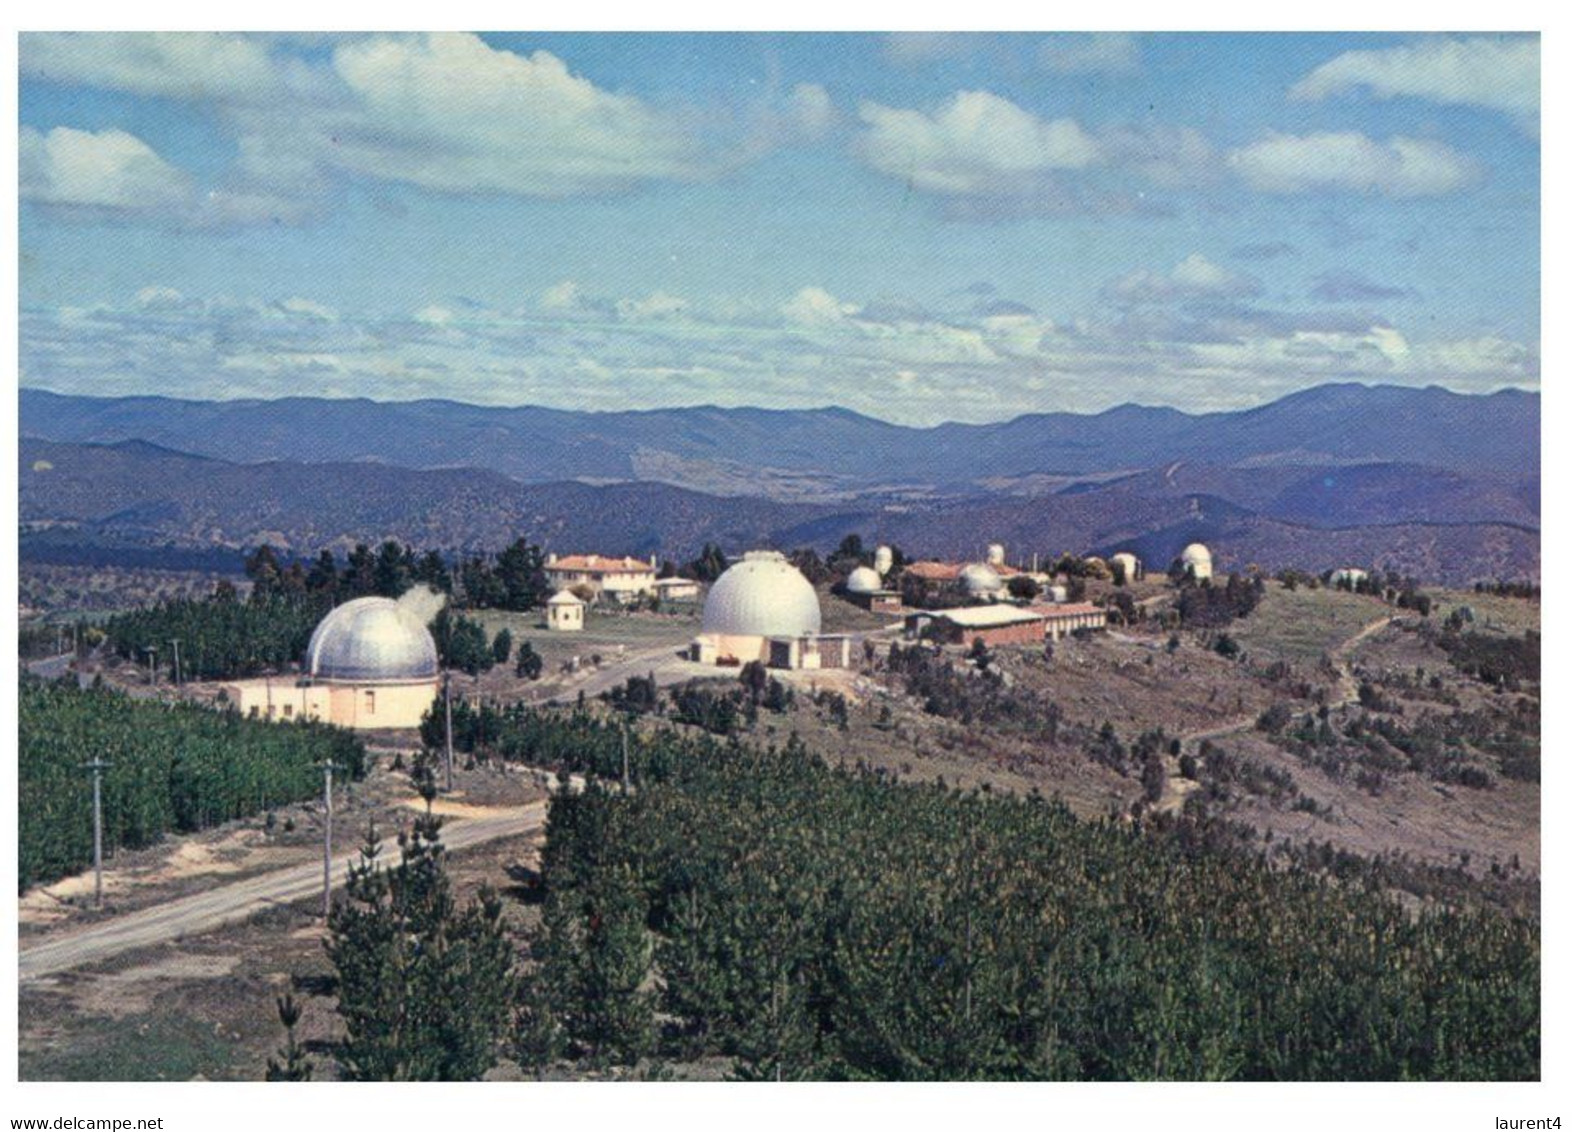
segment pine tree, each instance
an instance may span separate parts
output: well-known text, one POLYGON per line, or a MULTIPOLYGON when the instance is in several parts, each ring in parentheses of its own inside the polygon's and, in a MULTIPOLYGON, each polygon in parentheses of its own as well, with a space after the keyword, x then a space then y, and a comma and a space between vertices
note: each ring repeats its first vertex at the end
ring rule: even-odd
POLYGON ((375 862, 378 845, 373 829, 349 878, 346 899, 334 907, 329 923, 328 954, 339 976, 339 1012, 348 1030, 335 1055, 341 1076, 350 1080, 476 1080, 495 1063, 509 1019, 516 988, 512 947, 501 923, 501 903, 487 890, 462 911, 457 910, 443 862, 439 820, 428 813, 399 838, 400 862, 388 869, 375 862))
POLYGON ((512 634, 505 626, 494 637, 491 646, 492 655, 496 665, 506 664, 512 653, 513 649, 512 634))
POLYGON ((539 653, 536 652, 530 642, 526 640, 520 643, 517 653, 515 668, 515 675, 530 680, 538 679, 542 673, 544 663, 539 653))
POLYGON ((305 1055, 303 1047, 296 1040, 295 1028, 302 1014, 299 1004, 289 992, 275 999, 278 1017, 286 1032, 285 1044, 279 1051, 280 1059, 268 1058, 265 1080, 270 1081, 307 1081, 311 1079, 314 1067, 305 1055))

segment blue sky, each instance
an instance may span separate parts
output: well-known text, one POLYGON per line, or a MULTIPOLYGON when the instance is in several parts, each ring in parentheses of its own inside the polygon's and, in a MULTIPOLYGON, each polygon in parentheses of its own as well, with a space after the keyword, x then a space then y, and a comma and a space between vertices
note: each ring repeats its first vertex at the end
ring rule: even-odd
POLYGON ((837 404, 903 423, 999 419, 1034 410, 1096 411, 1128 400, 1200 411, 1254 404, 1330 379, 1441 385, 1468 392, 1539 384, 1539 58, 1537 38, 1490 35, 488 35, 236 36, 232 35, 28 34, 21 38, 21 354, 24 385, 98 395, 424 397, 597 409, 704 403, 790 407, 837 404))

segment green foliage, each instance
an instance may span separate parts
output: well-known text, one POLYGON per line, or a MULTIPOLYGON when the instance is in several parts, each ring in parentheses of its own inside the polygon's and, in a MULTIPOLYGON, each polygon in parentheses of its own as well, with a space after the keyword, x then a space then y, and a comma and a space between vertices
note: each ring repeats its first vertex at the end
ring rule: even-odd
POLYGON ((379 847, 373 830, 349 878, 346 898, 332 909, 326 948, 338 977, 338 1009, 347 1031, 334 1054, 341 1076, 351 1081, 478 1080, 496 1061, 511 1015, 515 990, 514 951, 501 922, 501 902, 487 889, 463 911, 456 907, 443 863, 439 819, 426 815, 399 837, 400 863, 388 869, 374 862, 379 847))
POLYGON ((488 640, 483 624, 477 621, 444 607, 431 622, 431 630, 440 661, 444 666, 459 670, 473 678, 497 664, 492 642, 488 640))
POLYGON ((148 646, 158 649, 162 669, 168 673, 172 639, 178 640, 182 674, 186 679, 211 680, 246 678, 269 671, 283 672, 302 658, 313 629, 331 607, 331 598, 326 595, 271 593, 259 589, 245 603, 235 599, 230 592, 203 599, 180 599, 116 615, 104 625, 107 646, 115 654, 139 664, 145 663, 148 646))
POLYGON ((1186 580, 1173 604, 1182 624, 1191 628, 1215 628, 1251 614, 1259 603, 1265 589, 1264 580, 1258 576, 1252 581, 1247 581, 1236 574, 1231 574, 1225 583, 1219 586, 1208 580, 1198 583, 1186 580))
POLYGON ((82 764, 101 757, 112 764, 103 777, 105 850, 148 846, 168 830, 190 832, 313 796, 321 787, 316 763, 329 758, 358 778, 365 766, 364 746, 349 732, 312 721, 283 724, 244 719, 232 711, 217 711, 199 704, 139 701, 103 688, 79 689, 74 682, 47 683, 25 678, 19 688, 19 834, 19 882, 22 889, 72 873, 92 860, 91 781, 82 764))
POLYGON ((498 665, 506 664, 513 652, 513 641, 511 631, 504 626, 493 638, 491 648, 493 660, 498 665))
POLYGON ((1505 637, 1473 632, 1441 634, 1436 641, 1447 652, 1450 662, 1461 671, 1487 683, 1514 690, 1524 685, 1537 685, 1540 679, 1541 657, 1541 639, 1539 633, 1529 630, 1521 637, 1505 637))
POLYGON ((717 545, 705 543, 699 556, 685 567, 685 573, 696 580, 707 583, 714 582, 727 568, 729 563, 725 554, 717 545))
POLYGON ((266 1081, 309 1081, 313 1073, 313 1066, 296 1037, 295 1030, 301 1016, 301 1007, 292 994, 286 993, 275 1000, 278 1016, 286 1034, 285 1044, 279 1051, 278 1057, 269 1057, 265 1074, 266 1081))
MULTIPOLYGON (((658 1011, 672 1020, 661 1053, 729 1056, 741 1077, 888 1079, 1533 1079, 1539 1074, 1538 923, 1488 912, 1411 911, 1365 883, 1332 884, 1304 868, 1274 868, 1241 853, 1222 853, 1176 823, 1173 834, 1078 821, 1059 803, 890 781, 880 774, 829 767, 794 744, 774 752, 662 734, 645 738, 635 757, 637 789, 627 793, 600 787, 554 798, 543 865, 550 915, 537 957, 531 1033, 553 1033, 569 1055, 627 1060, 646 1042, 644 994, 659 993, 658 1011), (646 973, 646 938, 634 920, 654 935, 653 967, 646 973), (593 915, 604 957, 591 963, 593 915), (590 985, 607 995, 600 1009, 587 1002, 590 985)), ((567 736, 593 734, 589 720, 567 716, 558 750, 572 749, 567 736)), ((1155 732, 1135 741, 1137 755, 1153 756, 1167 741, 1155 732)), ((521 728, 552 728, 546 717, 519 717, 521 728)))
POLYGON ((542 673, 544 665, 543 659, 528 640, 520 641, 517 652, 515 664, 515 675, 532 681, 539 679, 542 673))
POLYGON ((553 1023, 578 1051, 598 1065, 635 1063, 653 1046, 655 994, 645 986, 651 970, 653 940, 646 926, 648 911, 644 891, 635 874, 626 864, 602 870, 579 870, 569 863, 559 862, 562 882, 549 891, 541 927, 530 944, 537 965, 529 975, 524 1000, 545 1003, 553 1023))

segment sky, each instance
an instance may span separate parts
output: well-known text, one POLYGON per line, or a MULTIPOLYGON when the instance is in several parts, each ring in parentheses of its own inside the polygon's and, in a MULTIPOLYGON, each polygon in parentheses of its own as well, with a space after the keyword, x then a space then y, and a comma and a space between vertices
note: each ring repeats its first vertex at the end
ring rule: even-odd
POLYGON ((28 33, 20 38, 21 384, 95 396, 432 398, 601 410, 701 404, 847 408, 904 424, 999 420, 1034 411, 1096 412, 1128 401, 1205 411, 1251 406, 1327 381, 1432 385, 1473 393, 1539 385, 1539 44, 1537 36, 1333 34, 418 34, 303 35, 28 33))

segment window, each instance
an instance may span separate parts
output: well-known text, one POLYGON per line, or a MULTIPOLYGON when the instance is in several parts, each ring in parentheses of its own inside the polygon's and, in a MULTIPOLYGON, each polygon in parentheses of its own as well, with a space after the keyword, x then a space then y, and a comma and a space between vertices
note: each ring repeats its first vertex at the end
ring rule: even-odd
POLYGON ((292 718, 294 713, 294 708, 292 704, 285 704, 283 707, 283 714, 284 718, 292 718))
POLYGON ((364 692, 364 710, 367 715, 375 714, 375 691, 367 688, 364 692))

